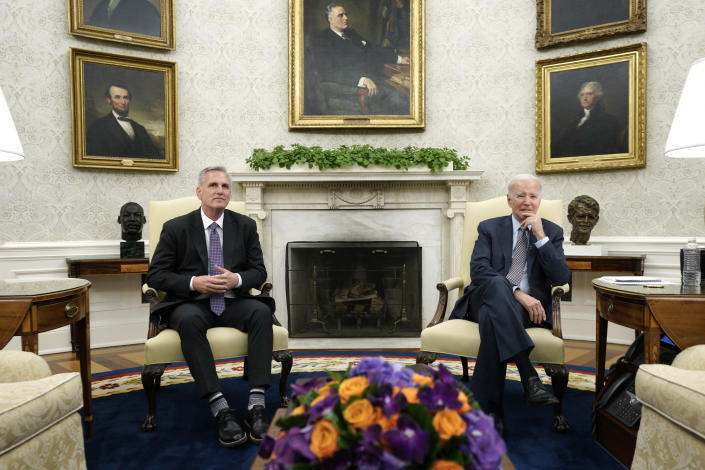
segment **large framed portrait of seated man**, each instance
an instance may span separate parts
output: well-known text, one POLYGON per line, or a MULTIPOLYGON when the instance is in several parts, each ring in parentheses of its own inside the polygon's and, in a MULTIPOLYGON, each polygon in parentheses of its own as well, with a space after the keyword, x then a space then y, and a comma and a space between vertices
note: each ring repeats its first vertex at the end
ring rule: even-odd
POLYGON ((646 163, 646 43, 641 43, 622 47, 536 61, 536 172, 543 173, 600 170, 644 167, 646 163))
POLYGON ((71 48, 70 52, 72 109, 73 165, 77 167, 173 171, 178 171, 177 155, 176 63, 172 62, 71 48))
POLYGON ((289 0, 289 128, 423 128, 425 124, 424 93, 424 22, 425 0, 289 0))
POLYGON ((174 0, 68 0, 69 14, 69 32, 74 35, 123 43, 170 50, 174 50, 174 0))
POLYGON ((557 46, 600 38, 646 31, 646 0, 537 0, 537 30, 535 38, 535 48, 544 48, 557 46))

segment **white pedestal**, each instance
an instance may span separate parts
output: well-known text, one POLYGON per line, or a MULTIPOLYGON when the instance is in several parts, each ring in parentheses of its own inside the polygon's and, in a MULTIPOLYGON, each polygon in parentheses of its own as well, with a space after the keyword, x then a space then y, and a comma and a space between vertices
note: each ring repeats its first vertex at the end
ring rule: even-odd
POLYGON ((564 244, 564 252, 566 256, 606 256, 608 253, 608 246, 603 244, 587 245, 577 245, 570 243, 566 243, 568 244, 564 244))

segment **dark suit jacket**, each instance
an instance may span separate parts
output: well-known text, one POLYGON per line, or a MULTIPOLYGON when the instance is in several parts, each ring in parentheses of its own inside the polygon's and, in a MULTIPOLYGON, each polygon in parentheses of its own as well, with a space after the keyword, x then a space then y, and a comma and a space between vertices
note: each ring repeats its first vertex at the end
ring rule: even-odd
MULTIPOLYGON (((450 318, 466 318, 470 304, 470 298, 474 290, 493 277, 500 276, 505 278, 511 265, 512 253, 513 229, 511 215, 481 221, 478 227, 478 237, 472 254, 470 268, 471 284, 466 287, 462 296, 456 303, 450 318)), ((562 246, 564 238, 562 228, 546 219, 542 219, 544 230, 550 241, 537 250, 535 246, 536 238, 529 232, 529 249, 527 253, 527 268, 530 289, 528 294, 540 301, 546 313, 547 323, 552 324, 552 316, 551 287, 562 285, 568 282, 570 274, 562 246)))
POLYGON ((135 135, 134 142, 125 132, 112 113, 95 120, 87 130, 86 143, 86 154, 93 156, 137 157, 144 158, 163 158, 162 153, 158 150, 145 128, 133 120, 131 122, 135 135))
POLYGON ((314 35, 312 39, 312 50, 316 67, 321 81, 338 83, 357 87, 360 78, 364 76, 372 79, 379 87, 382 77, 382 64, 387 63, 396 63, 397 58, 395 51, 391 48, 380 48, 372 46, 353 29, 345 29, 345 35, 350 39, 344 39, 328 28, 314 35))
POLYGON ((86 24, 94 26, 109 28, 133 33, 144 34, 159 37, 161 36, 160 17, 159 11, 151 4, 145 0, 122 0, 109 17, 107 8, 110 0, 102 0, 93 11, 86 24))
POLYGON ((621 135, 621 127, 616 117, 605 112, 603 108, 598 104, 590 113, 589 117, 582 126, 577 127, 584 114, 582 109, 565 133, 552 144, 551 157, 602 155, 626 152, 628 150, 621 143, 627 139, 621 135))
MULTIPOLYGON (((166 292, 166 297, 153 309, 152 313, 165 313, 178 304, 196 299, 201 293, 189 289, 191 276, 208 275, 208 255, 204 228, 199 208, 191 213, 169 220, 164 225, 148 270, 147 283, 150 287, 166 292)), ((250 288, 259 288, 267 277, 255 222, 246 216, 226 209, 223 224, 223 268, 241 275, 242 285, 234 291, 237 297, 253 297, 249 293, 250 288)), ((265 302, 274 312, 274 300, 270 297, 254 297, 265 302)))

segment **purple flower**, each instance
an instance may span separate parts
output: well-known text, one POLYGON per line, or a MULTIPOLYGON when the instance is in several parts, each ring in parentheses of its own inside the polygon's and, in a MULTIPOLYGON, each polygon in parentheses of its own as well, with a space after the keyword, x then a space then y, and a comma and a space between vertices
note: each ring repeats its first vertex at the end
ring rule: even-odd
POLYGON ((379 385, 386 384, 403 387, 408 386, 412 383, 413 371, 406 368, 400 363, 391 363, 386 361, 382 356, 377 357, 367 357, 361 359, 360 363, 351 369, 350 374, 352 376, 366 375, 370 383, 379 385))
POLYGON ((360 470, 383 470, 387 469, 396 470, 403 468, 408 463, 387 452, 383 449, 380 442, 381 428, 379 425, 371 425, 364 432, 362 441, 359 441, 355 449, 355 466, 360 470))
POLYGON ((451 409, 458 409, 463 406, 458 397, 457 383, 455 381, 451 384, 440 382, 436 382, 434 387, 423 387, 419 388, 417 396, 421 404, 430 410, 441 410, 446 408, 451 409))
POLYGON ((499 465, 501 460, 501 456, 506 452, 506 445, 495 429, 493 419, 489 416, 478 410, 472 410, 462 416, 467 422, 466 436, 468 437, 468 442, 467 446, 463 445, 461 450, 470 455, 475 468, 482 470, 496 469, 499 465))
POLYGON ((386 417, 389 417, 394 414, 401 411, 407 405, 407 398, 401 393, 394 394, 393 386, 386 384, 379 386, 376 397, 369 393, 367 397, 374 406, 381 406, 386 417))
POLYGON ((325 414, 333 411, 334 407, 340 399, 336 393, 330 393, 321 400, 312 406, 308 413, 308 423, 312 423, 316 421, 325 414))
POLYGON ((270 457, 275 444, 275 439, 268 435, 265 435, 259 447, 258 451, 258 455, 266 459, 270 457))
POLYGON ((390 429, 383 434, 383 438, 387 441, 392 452, 396 456, 400 458, 407 458, 419 464, 423 463, 429 446, 429 432, 422 429, 409 415, 401 414, 397 421, 397 429, 390 429))
POLYGON ((297 396, 301 396, 306 394, 312 390, 319 388, 323 384, 329 381, 329 378, 316 377, 308 380, 303 383, 299 384, 293 383, 291 385, 292 392, 297 396))
POLYGON ((318 458, 310 449, 309 440, 312 426, 307 426, 303 428, 293 427, 288 430, 286 436, 277 440, 274 449, 277 463, 281 463, 285 468, 296 463, 309 463, 314 461, 318 458))

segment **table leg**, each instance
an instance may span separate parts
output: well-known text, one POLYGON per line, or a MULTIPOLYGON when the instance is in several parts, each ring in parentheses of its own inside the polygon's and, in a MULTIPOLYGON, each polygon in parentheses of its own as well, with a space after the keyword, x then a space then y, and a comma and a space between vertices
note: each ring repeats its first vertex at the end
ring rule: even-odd
POLYGON ((644 331, 645 363, 659 363, 660 345, 661 330, 657 328, 646 328, 644 331))
POLYGON ((37 334, 32 334, 34 335, 21 336, 22 351, 31 352, 38 355, 38 338, 37 334))
POLYGON ((597 316, 596 327, 596 371, 595 390, 596 398, 602 389, 604 384, 605 371, 606 349, 607 327, 607 320, 601 317, 598 310, 597 316))
POLYGON ((83 391, 84 415, 84 422, 86 438, 92 438, 93 432, 92 399, 91 380, 90 337, 88 305, 88 299, 86 295, 86 314, 84 318, 76 322, 76 329, 79 346, 78 355, 80 367, 83 391))

